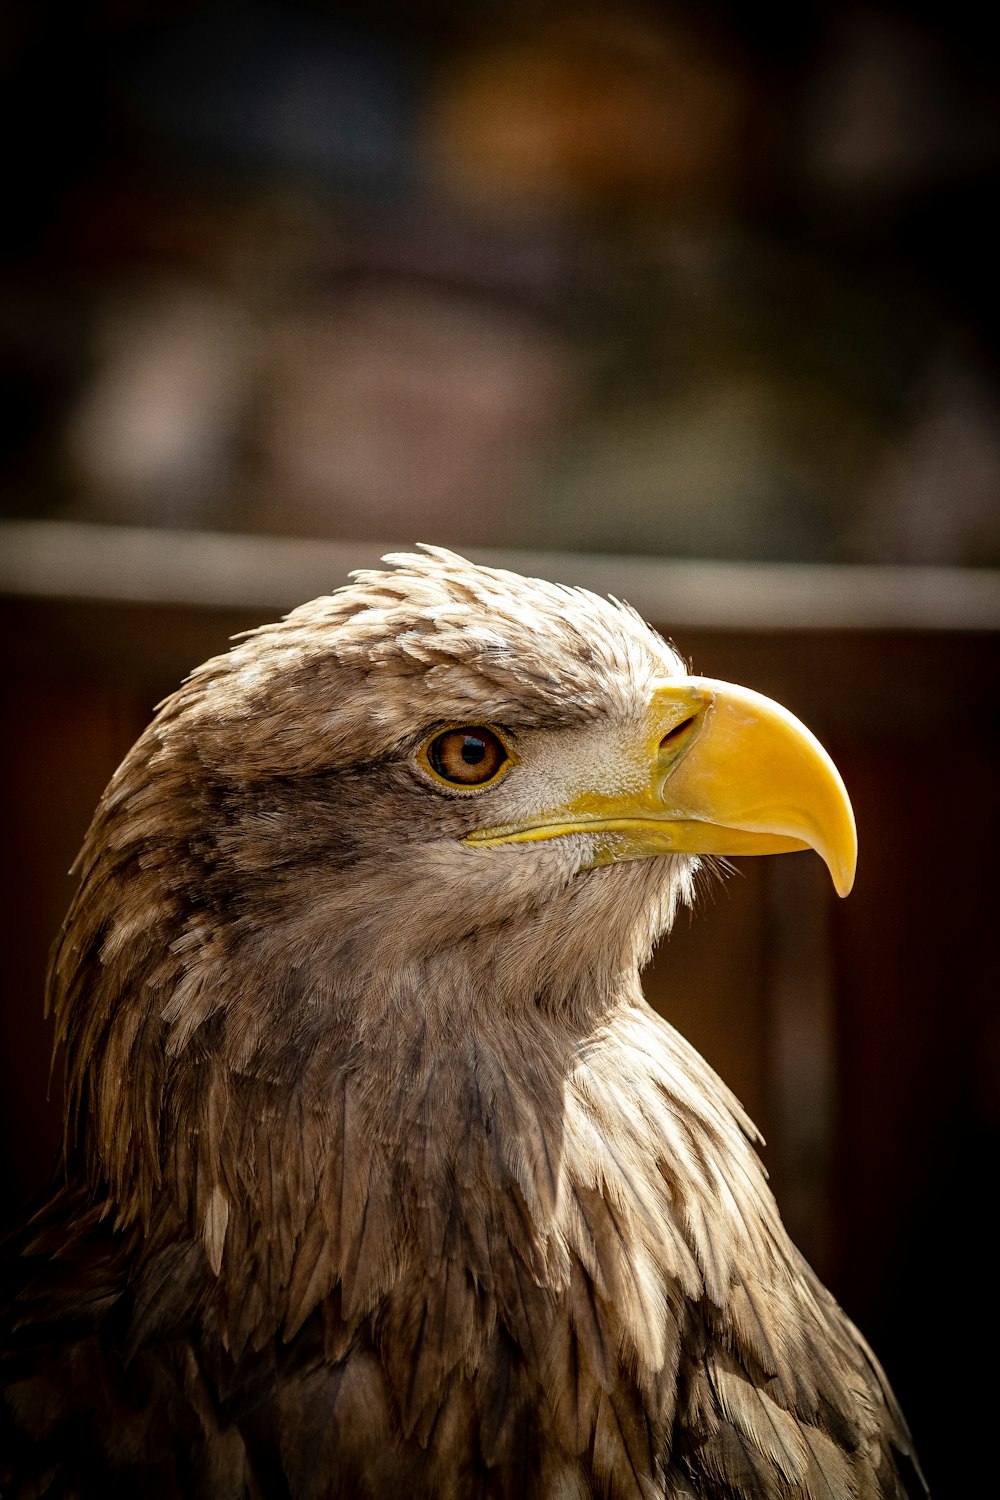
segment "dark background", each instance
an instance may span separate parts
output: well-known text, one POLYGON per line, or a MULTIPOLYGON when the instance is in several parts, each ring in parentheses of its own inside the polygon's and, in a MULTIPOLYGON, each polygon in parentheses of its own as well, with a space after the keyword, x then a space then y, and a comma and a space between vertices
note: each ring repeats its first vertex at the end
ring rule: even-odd
MULTIPOLYGON (((777 1195, 797 1238, 881 1355, 904 1402, 938 1497, 981 1490, 994 1385, 979 1356, 996 1345, 991 1228, 1000 1066, 994 943, 997 745, 995 627, 935 625, 920 608, 890 626, 850 617, 851 581, 865 565, 943 588, 941 569, 995 583, 1000 556, 996 187, 1000 134, 991 16, 973 4, 745 6, 424 4, 122 4, 7 6, 0 11, 0 111, 5 157, 0 243, 0 595, 6 679, 3 948, 7 981, 0 1039, 5 1200, 14 1211, 45 1175, 58 1135, 58 1075, 44 1104, 50 1037, 40 1019, 45 954, 70 897, 67 871, 101 787, 161 696, 232 634, 298 602, 297 596, 241 597, 236 551, 213 550, 170 587, 92 569, 91 555, 138 526, 166 568, 172 536, 335 539, 365 563, 385 544, 429 540, 504 559, 510 549, 737 562, 769 592, 771 563, 822 565, 841 602, 838 616, 728 627, 653 592, 645 611, 703 671, 772 692, 814 726, 840 763, 857 809, 863 855, 855 893, 838 903, 808 860, 745 861, 658 954, 650 997, 705 1051, 764 1127, 777 1195), (30 535, 68 583, 15 566, 30 535)), ((316 562, 309 592, 344 581, 316 562)))
POLYGON ((0 253, 1 505, 3 512, 364 539, 427 536, 463 545, 550 546, 702 556, 995 565, 1000 557, 995 191, 1000 119, 990 16, 973 3, 766 6, 434 4, 109 4, 6 6, 0 48, 5 169, 0 253))

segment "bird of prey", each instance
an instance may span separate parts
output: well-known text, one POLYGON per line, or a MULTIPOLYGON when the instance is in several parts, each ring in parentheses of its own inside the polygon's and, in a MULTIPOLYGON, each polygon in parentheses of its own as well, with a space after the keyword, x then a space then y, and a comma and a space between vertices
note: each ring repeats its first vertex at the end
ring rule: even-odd
POLYGON ((644 1002, 638 973, 692 887, 700 858, 816 849, 843 895, 851 885, 857 847, 850 804, 831 759, 794 716, 752 691, 688 674, 674 651, 625 604, 427 550, 393 557, 203 665, 165 702, 106 788, 78 860, 79 886, 51 959, 48 999, 67 1061, 66 1144, 54 1188, 4 1252, 2 1496, 232 1500, 521 1500, 864 1500, 925 1494, 905 1423, 874 1354, 789 1241, 756 1154, 754 1125, 704 1060, 644 1002))

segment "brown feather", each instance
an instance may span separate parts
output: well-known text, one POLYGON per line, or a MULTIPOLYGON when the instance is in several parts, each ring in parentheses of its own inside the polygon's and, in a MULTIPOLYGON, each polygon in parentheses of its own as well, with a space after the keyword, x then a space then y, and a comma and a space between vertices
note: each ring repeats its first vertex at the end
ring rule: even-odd
POLYGON ((529 785, 638 723, 652 683, 683 670, 673 652, 624 605, 472 565, 432 548, 302 608, 201 667, 162 707, 108 786, 78 859, 79 888, 52 956, 47 997, 67 1059, 67 1131, 62 1183, 5 1250, 0 1483, 4 1498, 120 1493, 236 1500, 328 1500, 387 1496, 568 1500, 864 1500, 922 1494, 905 1426, 873 1355, 789 1243, 753 1148, 754 1126, 702 1059, 644 1004, 638 970, 693 888, 694 859, 680 855, 595 867, 587 834, 482 852, 461 843, 480 815, 474 797, 435 788, 414 763, 420 744, 442 724, 505 725, 522 771, 489 794, 497 817, 529 785))

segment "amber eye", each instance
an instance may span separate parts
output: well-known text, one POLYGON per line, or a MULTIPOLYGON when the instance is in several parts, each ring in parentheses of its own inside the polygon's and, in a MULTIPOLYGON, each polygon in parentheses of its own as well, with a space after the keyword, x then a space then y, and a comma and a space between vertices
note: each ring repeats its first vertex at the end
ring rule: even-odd
POLYGON ((447 729, 434 737, 424 748, 424 756, 427 766, 441 779, 451 784, 461 786, 481 786, 493 780, 512 761, 508 749, 494 731, 484 726, 461 726, 447 729))

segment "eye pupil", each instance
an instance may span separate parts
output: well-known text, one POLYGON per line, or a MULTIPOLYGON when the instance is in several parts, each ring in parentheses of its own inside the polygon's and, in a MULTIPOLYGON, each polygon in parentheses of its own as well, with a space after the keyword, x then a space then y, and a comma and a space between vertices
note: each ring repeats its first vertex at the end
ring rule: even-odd
POLYGON ((493 780, 510 763, 510 756, 505 745, 496 733, 482 725, 467 728, 457 727, 443 731, 426 744, 422 753, 426 764, 439 778, 453 785, 470 787, 481 786, 493 780))

